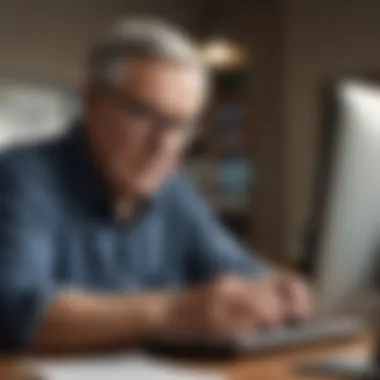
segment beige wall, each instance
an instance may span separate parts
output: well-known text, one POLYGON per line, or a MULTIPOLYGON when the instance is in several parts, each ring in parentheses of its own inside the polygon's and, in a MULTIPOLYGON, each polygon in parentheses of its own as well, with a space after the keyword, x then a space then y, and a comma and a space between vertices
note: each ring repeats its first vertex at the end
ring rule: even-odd
POLYGON ((196 24, 198 17, 198 9, 185 0, 20 0, 1 0, 0 5, 0 75, 24 75, 43 78, 49 80, 74 86, 80 82, 83 60, 87 47, 103 33, 111 23, 116 21, 128 14, 157 14, 190 27, 196 24))
POLYGON ((380 70, 380 0, 320 0, 316 1, 294 0, 287 0, 284 16, 284 106, 286 149, 285 154, 286 200, 286 212, 285 231, 287 250, 293 252, 297 252, 297 241, 300 237, 307 214, 312 190, 312 181, 315 167, 318 132, 321 113, 317 91, 324 78, 352 71, 380 70))

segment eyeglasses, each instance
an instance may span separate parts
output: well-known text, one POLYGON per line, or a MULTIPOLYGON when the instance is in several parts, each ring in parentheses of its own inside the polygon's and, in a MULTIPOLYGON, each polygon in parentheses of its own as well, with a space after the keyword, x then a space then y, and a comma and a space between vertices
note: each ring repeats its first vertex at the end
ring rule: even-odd
POLYGON ((197 134, 197 129, 194 121, 182 120, 164 115, 152 105, 136 97, 121 90, 114 86, 106 85, 102 85, 100 90, 112 100, 128 119, 135 123, 136 127, 142 129, 146 132, 159 135, 163 134, 177 137, 184 140, 187 143, 191 143, 197 134))

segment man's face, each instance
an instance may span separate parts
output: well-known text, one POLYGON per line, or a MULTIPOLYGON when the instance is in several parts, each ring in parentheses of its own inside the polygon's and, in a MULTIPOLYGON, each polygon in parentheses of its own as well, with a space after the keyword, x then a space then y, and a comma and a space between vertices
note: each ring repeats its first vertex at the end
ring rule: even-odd
POLYGON ((124 78, 118 86, 112 86, 92 88, 86 96, 84 111, 85 122, 91 143, 96 152, 100 164, 114 192, 119 196, 131 195, 136 197, 146 197, 153 193, 165 179, 177 166, 189 140, 195 132, 195 125, 201 109, 204 98, 204 84, 202 76, 195 68, 166 61, 144 60, 135 60, 125 66, 124 78))

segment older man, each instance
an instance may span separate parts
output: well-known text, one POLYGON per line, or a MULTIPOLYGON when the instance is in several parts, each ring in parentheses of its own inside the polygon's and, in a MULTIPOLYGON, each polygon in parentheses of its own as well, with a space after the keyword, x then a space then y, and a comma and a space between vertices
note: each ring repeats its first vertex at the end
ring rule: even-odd
POLYGON ((303 317, 309 312, 309 296, 303 284, 296 279, 270 275, 257 258, 247 255, 219 224, 195 191, 177 170, 184 150, 194 134, 207 92, 206 73, 191 42, 179 32, 159 22, 129 20, 92 51, 83 99, 83 118, 67 136, 48 145, 35 146, 9 151, 0 158, 0 343, 3 351, 29 348, 69 350, 92 350, 168 337, 229 336, 234 333, 282 322, 288 318, 303 317))

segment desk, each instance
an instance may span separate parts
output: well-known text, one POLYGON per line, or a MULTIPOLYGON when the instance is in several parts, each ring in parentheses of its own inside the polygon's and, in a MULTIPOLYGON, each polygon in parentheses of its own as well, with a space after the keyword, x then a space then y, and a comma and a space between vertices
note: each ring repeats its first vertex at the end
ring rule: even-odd
POLYGON ((330 353, 347 352, 369 353, 371 348, 371 340, 368 334, 363 334, 354 338, 337 343, 332 343, 283 352, 266 356, 252 357, 236 360, 228 364, 221 370, 228 375, 228 380, 251 380, 255 379, 260 380, 313 380, 321 379, 321 377, 307 376, 295 373, 294 366, 301 361, 326 355, 330 353))
MULTIPOLYGON (((316 380, 320 377, 306 376, 294 373, 293 369, 295 364, 302 360, 332 353, 339 352, 355 352, 364 353, 369 352, 371 345, 371 340, 369 334, 363 334, 354 338, 337 343, 332 343, 288 351, 283 351, 279 353, 231 360, 222 363, 218 362, 198 363, 197 366, 216 370, 225 375, 228 380, 316 380)), ((0 360, 0 379, 15 380, 35 380, 32 374, 22 373, 21 368, 22 360, 15 358, 10 359, 4 358, 0 360)))
POLYGON ((326 379, 325 377, 307 376, 295 373, 294 366, 301 361, 327 355, 330 353, 347 353, 354 352, 366 354, 370 352, 372 344, 371 339, 368 333, 363 333, 355 337, 338 342, 306 346, 307 347, 290 350, 285 350, 275 354, 262 355, 237 359, 222 363, 217 362, 201 364, 199 365, 209 369, 216 369, 221 373, 226 375, 227 380, 311 380, 326 379))

